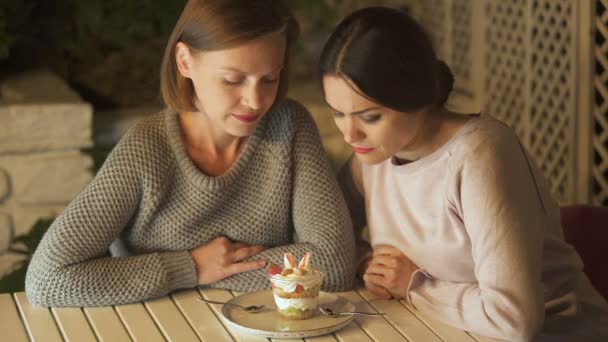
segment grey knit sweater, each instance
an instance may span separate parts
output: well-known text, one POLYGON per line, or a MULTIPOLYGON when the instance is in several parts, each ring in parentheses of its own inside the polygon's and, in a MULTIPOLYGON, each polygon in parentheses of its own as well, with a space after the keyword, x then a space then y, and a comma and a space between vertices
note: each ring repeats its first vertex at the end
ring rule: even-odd
MULTIPOLYGON (((119 304, 140 301, 163 295, 180 288, 190 288, 197 285, 197 274, 189 250, 220 236, 254 245, 259 244, 272 247, 253 258, 281 264, 284 252, 292 252, 298 258, 306 252, 313 252, 313 265, 325 273, 323 288, 329 291, 347 290, 354 284, 355 250, 351 222, 343 199, 323 150, 317 128, 307 111, 294 101, 286 100, 276 107, 263 118, 236 161, 226 173, 217 177, 208 176, 198 170, 186 153, 177 113, 166 111, 150 117, 135 125, 120 141, 90 184, 73 201, 55 221, 43 238, 31 261, 26 277, 26 294, 33 304, 44 306, 93 306, 119 304), (120 239, 133 255, 126 257, 107 257, 108 248, 115 239, 120 239)), ((231 276, 211 286, 242 291, 262 290, 270 286, 263 269, 231 276)))

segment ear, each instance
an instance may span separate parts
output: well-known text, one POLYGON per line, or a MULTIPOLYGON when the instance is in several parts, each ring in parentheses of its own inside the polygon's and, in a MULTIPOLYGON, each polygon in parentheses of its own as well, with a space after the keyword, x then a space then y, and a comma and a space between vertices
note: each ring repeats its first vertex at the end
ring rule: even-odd
POLYGON ((177 66, 181 75, 186 78, 190 78, 192 72, 193 58, 187 45, 182 42, 177 42, 175 50, 175 57, 177 66))

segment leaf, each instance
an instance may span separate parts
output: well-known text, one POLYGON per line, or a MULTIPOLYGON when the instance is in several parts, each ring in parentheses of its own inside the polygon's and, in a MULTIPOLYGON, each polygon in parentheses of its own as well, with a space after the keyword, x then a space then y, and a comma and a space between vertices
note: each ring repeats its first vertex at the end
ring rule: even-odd
POLYGON ((0 293, 5 293, 20 292, 24 291, 25 287, 25 277, 29 262, 24 260, 15 270, 5 275, 4 277, 0 278, 0 293))
POLYGON ((26 246, 25 250, 16 248, 11 246, 9 251, 29 256, 26 260, 19 261, 16 269, 0 278, 0 293, 9 292, 17 292, 24 291, 26 273, 31 257, 45 233, 54 220, 54 218, 42 218, 36 222, 28 233, 17 236, 11 241, 11 245, 20 243, 26 246))
POLYGON ((45 233, 54 220, 53 218, 42 218, 36 222, 28 233, 16 236, 13 240, 11 244, 20 243, 25 244, 27 251, 30 255, 34 252, 42 238, 45 233))

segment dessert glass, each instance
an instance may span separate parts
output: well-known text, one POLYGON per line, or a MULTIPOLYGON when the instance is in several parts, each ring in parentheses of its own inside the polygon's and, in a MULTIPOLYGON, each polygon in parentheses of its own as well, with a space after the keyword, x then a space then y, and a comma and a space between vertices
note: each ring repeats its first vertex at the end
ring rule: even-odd
POLYGON ((285 318, 295 320, 299 320, 311 318, 317 310, 318 304, 318 298, 322 280, 324 275, 319 271, 311 268, 303 269, 287 269, 282 272, 269 277, 272 284, 274 298, 280 315, 285 318))

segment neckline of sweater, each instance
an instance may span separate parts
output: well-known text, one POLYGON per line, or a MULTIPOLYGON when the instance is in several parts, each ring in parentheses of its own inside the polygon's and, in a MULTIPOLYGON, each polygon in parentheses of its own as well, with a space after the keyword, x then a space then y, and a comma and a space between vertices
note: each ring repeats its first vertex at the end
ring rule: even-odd
POLYGON ((186 149, 183 132, 179 124, 178 113, 172 110, 166 110, 164 114, 165 122, 165 127, 170 146, 174 154, 180 170, 184 173, 185 177, 196 187, 213 191, 223 188, 229 184, 233 183, 243 172, 247 167, 256 151, 266 127, 266 123, 270 115, 266 115, 257 125, 254 133, 250 136, 243 149, 231 167, 224 173, 218 176, 210 176, 201 171, 194 163, 188 155, 186 149))

